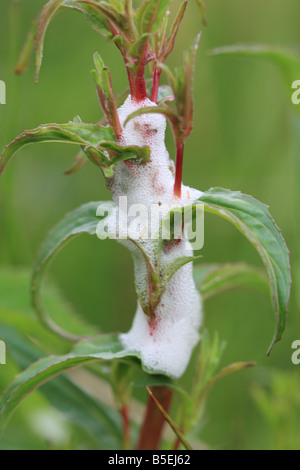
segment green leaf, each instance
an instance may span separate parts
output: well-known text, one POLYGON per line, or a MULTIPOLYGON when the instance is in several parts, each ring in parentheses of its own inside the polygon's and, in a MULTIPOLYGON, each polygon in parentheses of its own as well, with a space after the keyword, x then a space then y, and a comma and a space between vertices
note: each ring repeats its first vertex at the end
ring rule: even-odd
POLYGON ((95 81, 97 89, 99 100, 103 111, 109 123, 114 130, 115 134, 118 140, 120 137, 122 132, 122 128, 119 119, 115 98, 113 91, 112 85, 112 81, 110 72, 107 67, 105 67, 104 63, 99 54, 95 52, 94 56, 94 60, 96 71, 92 71, 95 81))
POLYGON ((138 29, 141 34, 157 31, 160 27, 164 16, 170 4, 170 0, 145 0, 141 6, 136 12, 136 17, 137 25, 138 29))
POLYGON ((38 142, 57 142, 81 145, 81 146, 93 148, 96 154, 99 156, 98 148, 103 140, 114 140, 114 134, 111 128, 92 124, 86 124, 79 122, 70 122, 67 124, 44 124, 35 129, 26 131, 9 144, 5 149, 0 158, 0 175, 2 174, 10 160, 18 150, 27 145, 38 142))
POLYGON ((210 380, 206 383, 204 391, 206 393, 207 390, 212 387, 215 383, 223 378, 236 372, 250 368, 256 366, 256 362, 237 362, 225 367, 216 375, 210 380))
POLYGON ((123 13, 124 13, 125 9, 125 3, 129 3, 128 2, 127 0, 110 0, 109 4, 111 4, 118 12, 123 13))
POLYGON ((64 6, 70 8, 77 10, 82 13, 83 13, 89 23, 93 29, 104 37, 108 41, 112 41, 113 35, 110 30, 106 22, 94 5, 90 5, 86 3, 76 1, 68 0, 64 0, 64 6))
POLYGON ((171 123, 173 127, 175 127, 178 121, 177 117, 171 108, 163 103, 158 104, 160 105, 154 106, 150 106, 142 108, 130 114, 127 118, 124 123, 124 127, 133 119, 141 115, 148 114, 161 114, 168 118, 171 123))
POLYGON ((206 16, 206 6, 203 0, 195 0, 200 10, 202 16, 202 20, 205 27, 207 25, 206 16))
POLYGON ((93 29, 104 37, 108 41, 112 40, 113 36, 107 24, 104 13, 96 2, 69 0, 50 0, 43 8, 41 12, 35 20, 28 34, 27 39, 20 55, 15 71, 19 74, 25 72, 27 68, 34 49, 36 49, 36 62, 35 60, 36 69, 35 74, 37 83, 43 58, 44 43, 47 30, 50 23, 56 15, 65 9, 68 8, 81 12, 85 17, 93 29))
POLYGON ((217 332, 216 331, 212 339, 207 330, 203 330, 201 341, 197 353, 191 392, 190 402, 186 400, 183 404, 181 413, 182 417, 182 429, 186 432, 195 428, 203 412, 203 403, 205 396, 204 390, 206 385, 212 378, 215 375, 226 346, 225 342, 220 340, 217 332))
POLYGON ((89 5, 93 7, 106 21, 111 22, 121 31, 126 33, 128 30, 127 16, 123 12, 123 8, 116 8, 115 4, 111 2, 109 3, 104 1, 98 2, 91 0, 81 0, 81 2, 89 5))
POLYGON ((128 56, 131 58, 135 58, 136 60, 137 61, 132 60, 133 63, 128 63, 128 67, 132 69, 137 69, 142 57, 146 42, 148 39, 150 35, 150 33, 145 33, 129 48, 128 52, 128 56))
POLYGON ((32 282, 32 302, 35 310, 42 324, 47 327, 52 331, 67 339, 74 341, 78 340, 79 336, 66 332, 53 321, 48 315, 44 309, 41 298, 41 285, 46 271, 55 254, 72 239, 80 234, 85 233, 92 235, 96 235, 96 230, 99 220, 96 215, 97 209, 100 203, 98 202, 94 202, 83 205, 66 216, 48 235, 38 253, 33 273, 32 282))
MULTIPOLYGON (((160 282, 159 274, 155 271, 151 263, 151 261, 143 246, 135 240, 129 238, 129 242, 127 245, 131 253, 134 264, 134 268, 135 288, 142 308, 145 314, 152 318, 154 310, 163 292, 160 282)), ((160 241, 156 245, 161 246, 160 241)))
POLYGON ((197 202, 201 202, 205 204, 205 211, 221 216, 235 225, 255 247, 260 255, 266 267, 269 278, 271 290, 273 307, 275 312, 277 325, 274 338, 268 352, 269 355, 273 347, 281 338, 285 328, 287 308, 289 299, 291 282, 289 258, 289 252, 281 233, 270 214, 266 205, 248 195, 220 188, 212 188, 206 192, 204 192, 197 202))
POLYGON ((203 298, 205 300, 213 296, 230 289, 246 288, 255 290, 265 294, 269 294, 270 288, 269 290, 268 278, 263 270, 253 266, 250 266, 244 263, 238 263, 232 264, 228 263, 223 265, 213 264, 200 264, 195 267, 194 272, 194 277, 196 284, 200 290, 203 298))
MULTIPOLYGON (((84 340, 78 343, 70 353, 62 356, 51 356, 41 359, 27 368, 26 370, 17 375, 10 385, 4 392, 0 400, 0 425, 3 429, 12 413, 24 398, 30 393, 58 375, 80 366, 91 364, 98 361, 110 361, 114 359, 129 358, 139 358, 139 354, 133 351, 125 350, 119 340, 118 335, 102 335, 89 340, 84 340)), ((145 369, 146 372, 153 373, 150 369, 145 369)))
POLYGON ((164 288, 165 289, 168 283, 174 274, 183 266, 188 263, 193 262, 203 257, 201 256, 183 256, 185 257, 180 257, 166 267, 166 268, 163 272, 163 277, 161 283, 161 284, 164 288))
MULTIPOLYGON (((62 340, 44 328, 37 320, 31 304, 30 288, 31 278, 31 270, 27 269, 19 269, 2 267, 0 270, 0 289, 1 293, 0 304, 0 319, 1 323, 12 326, 28 338, 34 338, 35 342, 40 345, 45 353, 58 352, 65 352, 69 347, 69 343, 62 340)), ((79 334, 89 335, 96 334, 97 330, 87 323, 85 319, 81 319, 65 300, 57 288, 50 283, 44 288, 44 300, 46 308, 53 312, 54 321, 58 320, 63 327, 67 327, 73 334, 79 334)))
POLYGON ((108 141, 101 143, 101 148, 108 151, 111 155, 110 161, 110 165, 114 165, 122 161, 130 159, 138 159, 141 163, 145 163, 150 162, 150 156, 151 152, 149 147, 127 146, 123 146, 113 142, 108 141))
POLYGON ((115 400, 118 405, 128 405, 131 395, 132 384, 133 368, 132 364, 129 363, 122 360, 118 361, 116 360, 111 364, 110 373, 110 381, 115 400))
POLYGON ((28 69, 29 63, 33 54, 35 47, 35 43, 37 31, 39 26, 40 16, 38 16, 33 22, 24 45, 22 49, 17 63, 15 69, 15 73, 19 75, 23 73, 28 69))
POLYGON ((126 245, 130 251, 134 262, 135 286, 139 301, 144 313, 152 319, 154 318, 154 312, 162 296, 165 291, 170 280, 175 273, 183 266, 188 263, 192 262, 200 257, 188 256, 180 257, 168 263, 161 263, 161 256, 163 251, 164 243, 163 239, 157 239, 156 243, 153 249, 156 253, 156 259, 157 261, 155 266, 152 265, 151 260, 144 248, 143 244, 134 239, 128 238, 128 242, 126 245))
POLYGON ((198 49, 201 36, 200 32, 189 51, 185 53, 184 60, 184 66, 176 69, 175 82, 171 80, 170 84, 173 88, 176 107, 180 125, 177 130, 177 134, 181 135, 184 140, 189 137, 193 129, 193 121, 194 107, 193 98, 194 78, 196 55, 198 49))
POLYGON ((61 7, 65 0, 51 0, 45 5, 44 5, 43 9, 40 15, 40 19, 35 39, 36 49, 36 83, 38 82, 38 78, 43 56, 44 41, 47 29, 51 21, 59 11, 61 7))
POLYGON ((171 33, 169 38, 168 38, 166 46, 161 58, 160 59, 161 62, 164 62, 168 55, 173 51, 175 44, 175 42, 179 28, 183 19, 188 3, 188 1, 184 1, 186 2, 183 2, 177 14, 171 29, 171 33))
POLYGON ((194 377, 193 386, 193 390, 192 395, 195 399, 199 399, 199 397, 207 383, 215 376, 226 347, 226 341, 220 340, 218 332, 215 332, 212 339, 210 335, 206 329, 202 335, 196 368, 196 372, 194 377))
POLYGON ((113 176, 113 167, 121 161, 131 159, 138 159, 143 162, 148 162, 150 159, 150 150, 147 146, 142 148, 135 146, 122 146, 114 142, 115 137, 114 133, 110 127, 105 127, 95 124, 87 124, 80 122, 70 122, 67 124, 48 124, 42 125, 35 129, 26 131, 18 137, 6 147, 0 158, 0 175, 2 174, 10 160, 18 150, 27 145, 32 143, 43 142, 56 142, 80 145, 81 148, 91 161, 101 168, 107 178, 113 176), (108 156, 107 151, 111 157, 108 156))
POLYGON ((239 362, 226 367, 218 372, 218 370, 226 345, 225 341, 221 341, 217 332, 211 337, 207 330, 202 333, 202 337, 196 360, 196 365, 193 380, 191 396, 192 405, 191 407, 187 401, 185 404, 182 415, 183 427, 184 430, 190 430, 195 428, 199 422, 204 409, 204 404, 207 393, 210 389, 217 381, 230 374, 255 365, 255 363, 249 363, 239 362))

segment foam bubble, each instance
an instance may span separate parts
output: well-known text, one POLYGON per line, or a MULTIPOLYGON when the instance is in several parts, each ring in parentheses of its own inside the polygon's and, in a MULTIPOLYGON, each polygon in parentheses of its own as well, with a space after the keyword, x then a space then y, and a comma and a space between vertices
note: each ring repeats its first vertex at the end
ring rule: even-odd
MULTIPOLYGON (((155 311, 155 321, 151 322, 148 317, 143 311, 139 301, 131 330, 127 333, 120 335, 121 340, 126 348, 138 351, 146 367, 158 373, 163 373, 173 377, 181 377, 187 366, 193 349, 199 340, 199 328, 201 324, 201 300, 193 279, 192 265, 191 263, 180 268, 171 278, 155 311)), ((124 127, 124 122, 129 115, 142 107, 156 105, 147 99, 140 103, 132 100, 130 95, 125 102, 119 109, 119 118, 123 128, 122 145, 128 145, 149 146, 151 151, 151 162, 144 165, 123 162, 117 165, 112 185, 112 195, 115 202, 119 206, 120 196, 127 196, 128 205, 142 203, 149 209, 152 204, 167 204, 172 207, 180 207, 190 204, 200 196, 201 192, 182 185, 182 196, 180 200, 174 197, 173 193, 174 179, 174 164, 170 158, 164 142, 166 126, 166 118, 160 114, 144 114, 133 119, 124 127)), ((147 289, 147 267, 138 249, 131 241, 122 241, 133 253, 136 260, 135 267, 135 273, 137 288, 142 291, 147 289)), ((160 260, 161 267, 167 266, 178 258, 192 253, 189 242, 182 239, 180 243, 171 245, 167 251, 162 253, 160 260)), ((140 240, 140 245, 154 267, 156 260, 156 240, 140 240)), ((123 233, 126 227, 119 226, 119 233, 123 233)), ((139 229, 143 232, 143 225, 139 229)))

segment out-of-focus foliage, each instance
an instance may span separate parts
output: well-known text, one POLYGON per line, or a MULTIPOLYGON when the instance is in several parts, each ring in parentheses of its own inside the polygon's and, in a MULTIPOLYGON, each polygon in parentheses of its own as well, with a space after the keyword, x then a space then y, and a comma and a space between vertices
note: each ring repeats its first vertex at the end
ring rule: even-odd
POLYGON ((300 416, 300 398, 299 394, 300 378, 298 372, 290 373, 274 370, 268 374, 268 381, 264 386, 257 384, 253 386, 252 395, 257 406, 269 431, 268 442, 268 449, 291 450, 300 450, 299 424, 300 416))
MULTIPOLYGON (((88 448, 115 448, 121 445, 121 429, 118 414, 99 401, 92 398, 76 385, 68 377, 64 376, 55 379, 45 385, 31 398, 27 399, 24 406, 15 415, 7 432, 3 433, 0 442, 0 448, 48 448, 74 448, 82 446, 88 448), (24 434, 20 431, 20 421, 24 434), (99 435, 101 439, 95 439, 95 435, 99 435)), ((7 365, 0 377, 1 390, 5 389, 18 369, 22 370, 37 361, 46 354, 68 352, 69 344, 50 333, 37 322, 30 305, 29 293, 30 273, 24 270, 8 269, 2 268, 0 272, 0 289, 1 293, 0 308, 0 323, 1 337, 5 342, 7 350, 7 365)), ((82 329, 83 325, 76 321, 76 316, 54 287, 45 289, 45 304, 55 312, 55 317, 72 326, 82 329)), ((11 393, 6 398, 13 402, 11 393)), ((2 430, 5 423, 1 417, 2 430)))

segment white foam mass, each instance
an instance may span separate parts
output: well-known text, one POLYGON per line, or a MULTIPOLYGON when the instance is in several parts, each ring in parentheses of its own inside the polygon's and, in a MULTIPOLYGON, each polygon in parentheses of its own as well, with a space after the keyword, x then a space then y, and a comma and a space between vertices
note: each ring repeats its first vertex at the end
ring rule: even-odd
MULTIPOLYGON (((155 310, 155 321, 151 321, 149 317, 144 312, 139 301, 131 330, 125 334, 121 334, 120 338, 124 346, 128 349, 138 351, 146 368, 176 378, 183 374, 188 364, 193 349, 199 340, 199 328, 201 324, 201 300, 193 279, 192 262, 178 270, 171 278, 155 310)), ((192 203, 202 194, 198 191, 182 185, 182 196, 180 200, 173 195, 174 179, 174 164, 170 159, 165 143, 166 118, 160 114, 149 114, 141 115, 133 119, 124 127, 124 122, 129 115, 142 107, 156 105, 147 99, 138 103, 129 96, 125 102, 118 110, 121 124, 123 128, 122 145, 149 146, 151 151, 151 161, 144 165, 122 162, 116 166, 112 187, 112 196, 118 207, 121 196, 127 196, 128 207, 132 204, 142 203, 150 210, 151 205, 156 204, 160 206, 167 204, 173 207, 181 207, 192 203)), ((127 240, 122 242, 132 250, 136 259, 135 268, 136 285, 139 290, 147 289, 147 279, 146 264, 135 245, 127 240)), ((171 245, 166 253, 162 253, 160 260, 161 267, 180 257, 193 255, 188 241, 183 240, 179 243, 171 245)), ((154 267, 156 262, 155 240, 143 240, 141 236, 140 244, 154 267)), ((141 218, 139 230, 143 233, 143 222, 141 218)), ((127 227, 118 226, 119 233, 124 231, 127 227)))

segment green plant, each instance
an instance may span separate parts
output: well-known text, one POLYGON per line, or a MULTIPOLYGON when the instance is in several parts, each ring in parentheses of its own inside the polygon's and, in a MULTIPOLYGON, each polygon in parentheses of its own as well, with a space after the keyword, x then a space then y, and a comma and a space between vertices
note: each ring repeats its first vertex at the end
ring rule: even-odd
MULTIPOLYGON (((69 173, 79 169, 88 159, 101 170, 113 199, 109 206, 98 203, 85 204, 68 215, 47 237, 38 254, 32 280, 32 303, 41 322, 47 329, 61 338, 59 345, 54 344, 52 334, 40 349, 57 355, 43 357, 20 373, 3 394, 0 403, 1 425, 5 426, 7 419, 27 394, 54 377, 79 366, 87 366, 92 373, 111 384, 122 420, 122 433, 117 425, 112 426, 117 438, 122 435, 124 449, 135 445, 131 440, 129 402, 133 384, 145 387, 149 393, 149 401, 137 445, 141 449, 157 449, 161 443, 164 419, 170 424, 177 437, 170 445, 176 448, 181 444, 190 449, 188 440, 200 419, 207 390, 218 380, 226 375, 252 365, 238 362, 218 371, 224 345, 216 335, 213 339, 202 330, 191 390, 183 390, 177 381, 187 368, 193 350, 199 342, 202 312, 201 297, 196 288, 194 276, 203 298, 235 285, 259 288, 265 292, 268 288, 266 277, 261 271, 243 264, 219 266, 198 265, 193 272, 192 262, 196 259, 189 240, 178 236, 174 227, 176 218, 184 212, 190 212, 192 221, 197 219, 197 206, 203 207, 206 212, 221 216, 237 227, 256 248, 266 266, 277 323, 275 336, 268 352, 281 337, 284 330, 290 287, 289 260, 287 247, 266 206, 252 197, 239 192, 216 188, 201 192, 182 185, 182 172, 184 145, 192 131, 193 109, 193 77, 196 54, 200 35, 184 58, 183 65, 172 71, 164 62, 173 50, 177 33, 189 1, 184 1, 169 29, 169 0, 145 0, 134 10, 131 0, 115 0, 111 2, 87 0, 52 0, 46 4, 33 24, 16 69, 21 74, 26 68, 32 53, 36 48, 36 81, 42 61, 44 39, 49 22, 62 10, 71 9, 81 12, 97 32, 116 45, 123 56, 131 93, 119 109, 113 91, 111 74, 98 53, 94 55, 94 77, 99 101, 104 114, 104 121, 96 124, 84 124, 78 116, 67 124, 44 124, 35 129, 26 131, 5 148, 0 161, 0 174, 17 151, 26 145, 36 142, 65 142, 79 146, 81 151, 69 173), (48 265, 59 250, 69 241, 81 233, 101 236, 112 235, 132 252, 138 305, 133 327, 128 334, 98 335, 72 323, 69 317, 48 315, 41 297, 41 285, 48 265), (159 231, 154 238, 146 239, 142 236, 147 221, 140 217, 137 226, 138 238, 127 235, 128 225, 115 220, 122 212, 122 201, 125 196, 129 206, 141 202, 148 210, 152 206, 161 209, 162 222, 172 221, 171 237, 163 237, 159 231), (176 166, 170 158, 164 143, 166 119, 171 123, 176 146, 176 166), (168 414, 174 392, 178 397, 176 424, 168 414), (159 85, 162 72, 166 75, 169 85, 159 85), (71 351, 66 345, 66 341, 76 342, 71 351), (133 375, 143 376, 136 382, 133 375), (99 222, 104 231, 99 234, 99 222)), ((40 330, 30 334, 39 339, 40 330)), ((65 397, 63 384, 59 392, 65 397)))

